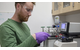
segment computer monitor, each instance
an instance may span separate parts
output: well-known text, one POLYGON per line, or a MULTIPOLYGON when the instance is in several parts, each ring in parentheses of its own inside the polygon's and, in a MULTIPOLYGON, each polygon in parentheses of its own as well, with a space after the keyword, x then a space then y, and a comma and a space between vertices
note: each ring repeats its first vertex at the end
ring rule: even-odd
POLYGON ((69 26, 69 22, 63 22, 62 21, 61 26, 60 30, 61 28, 61 33, 67 35, 68 35, 69 26))
POLYGON ((65 29, 66 28, 66 24, 64 23, 61 24, 61 29, 65 29))
POLYGON ((68 23, 61 23, 61 31, 67 32, 65 31, 67 31, 67 27, 68 23))

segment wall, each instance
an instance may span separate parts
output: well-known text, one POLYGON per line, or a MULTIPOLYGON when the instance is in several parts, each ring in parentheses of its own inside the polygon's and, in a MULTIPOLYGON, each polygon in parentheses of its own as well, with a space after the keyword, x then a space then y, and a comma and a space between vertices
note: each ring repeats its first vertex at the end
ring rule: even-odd
POLYGON ((61 22, 65 21, 70 22, 80 22, 80 13, 75 13, 77 14, 73 14, 64 16, 60 16, 60 20, 61 22))
MULTIPOLYGON (((36 6, 35 4, 34 9, 32 13, 32 17, 31 15, 28 22, 25 22, 29 27, 31 31, 31 34, 42 31, 41 26, 46 26, 44 27, 51 26, 55 23, 53 21, 51 12, 52 8, 52 2, 36 2, 36 6)), ((14 3, 15 2, 0 2, 0 12, 15 12, 14 3)), ((43 44, 40 45, 43 46, 43 44)), ((49 41, 52 42, 54 41, 49 41)), ((50 43, 49 45, 51 45, 50 43)), ((47 29, 47 28, 46 27, 46 29, 47 29)))
POLYGON ((0 2, 0 12, 15 12, 14 2, 0 2))
POLYGON ((76 13, 78 14, 67 15, 66 18, 66 20, 70 22, 80 22, 80 13, 76 13))

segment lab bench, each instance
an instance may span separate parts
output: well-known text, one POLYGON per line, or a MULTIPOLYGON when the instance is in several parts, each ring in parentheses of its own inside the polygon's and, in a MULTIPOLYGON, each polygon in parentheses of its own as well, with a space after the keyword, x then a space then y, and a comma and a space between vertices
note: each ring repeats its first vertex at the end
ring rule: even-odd
MULTIPOLYGON (((45 45, 46 43, 45 47, 54 47, 54 42, 57 40, 56 37, 50 37, 46 40, 45 45)), ((73 39, 73 41, 77 41, 77 47, 80 47, 80 37, 77 37, 73 39)), ((43 47, 44 47, 44 46, 43 45, 43 47)))

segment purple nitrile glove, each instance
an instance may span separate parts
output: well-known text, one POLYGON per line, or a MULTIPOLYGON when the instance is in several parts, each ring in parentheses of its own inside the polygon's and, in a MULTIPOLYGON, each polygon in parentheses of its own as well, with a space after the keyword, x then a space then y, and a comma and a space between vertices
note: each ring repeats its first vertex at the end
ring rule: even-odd
POLYGON ((37 32, 39 33, 35 33, 37 42, 39 44, 43 41, 45 41, 50 35, 48 33, 44 32, 37 32))

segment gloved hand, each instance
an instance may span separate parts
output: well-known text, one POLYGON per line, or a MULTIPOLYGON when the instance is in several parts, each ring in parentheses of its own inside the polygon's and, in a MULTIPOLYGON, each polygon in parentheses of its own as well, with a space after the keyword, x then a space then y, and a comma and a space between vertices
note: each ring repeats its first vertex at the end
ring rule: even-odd
POLYGON ((48 33, 44 32, 37 32, 39 33, 35 33, 37 42, 39 44, 43 41, 45 41, 50 35, 48 33))

